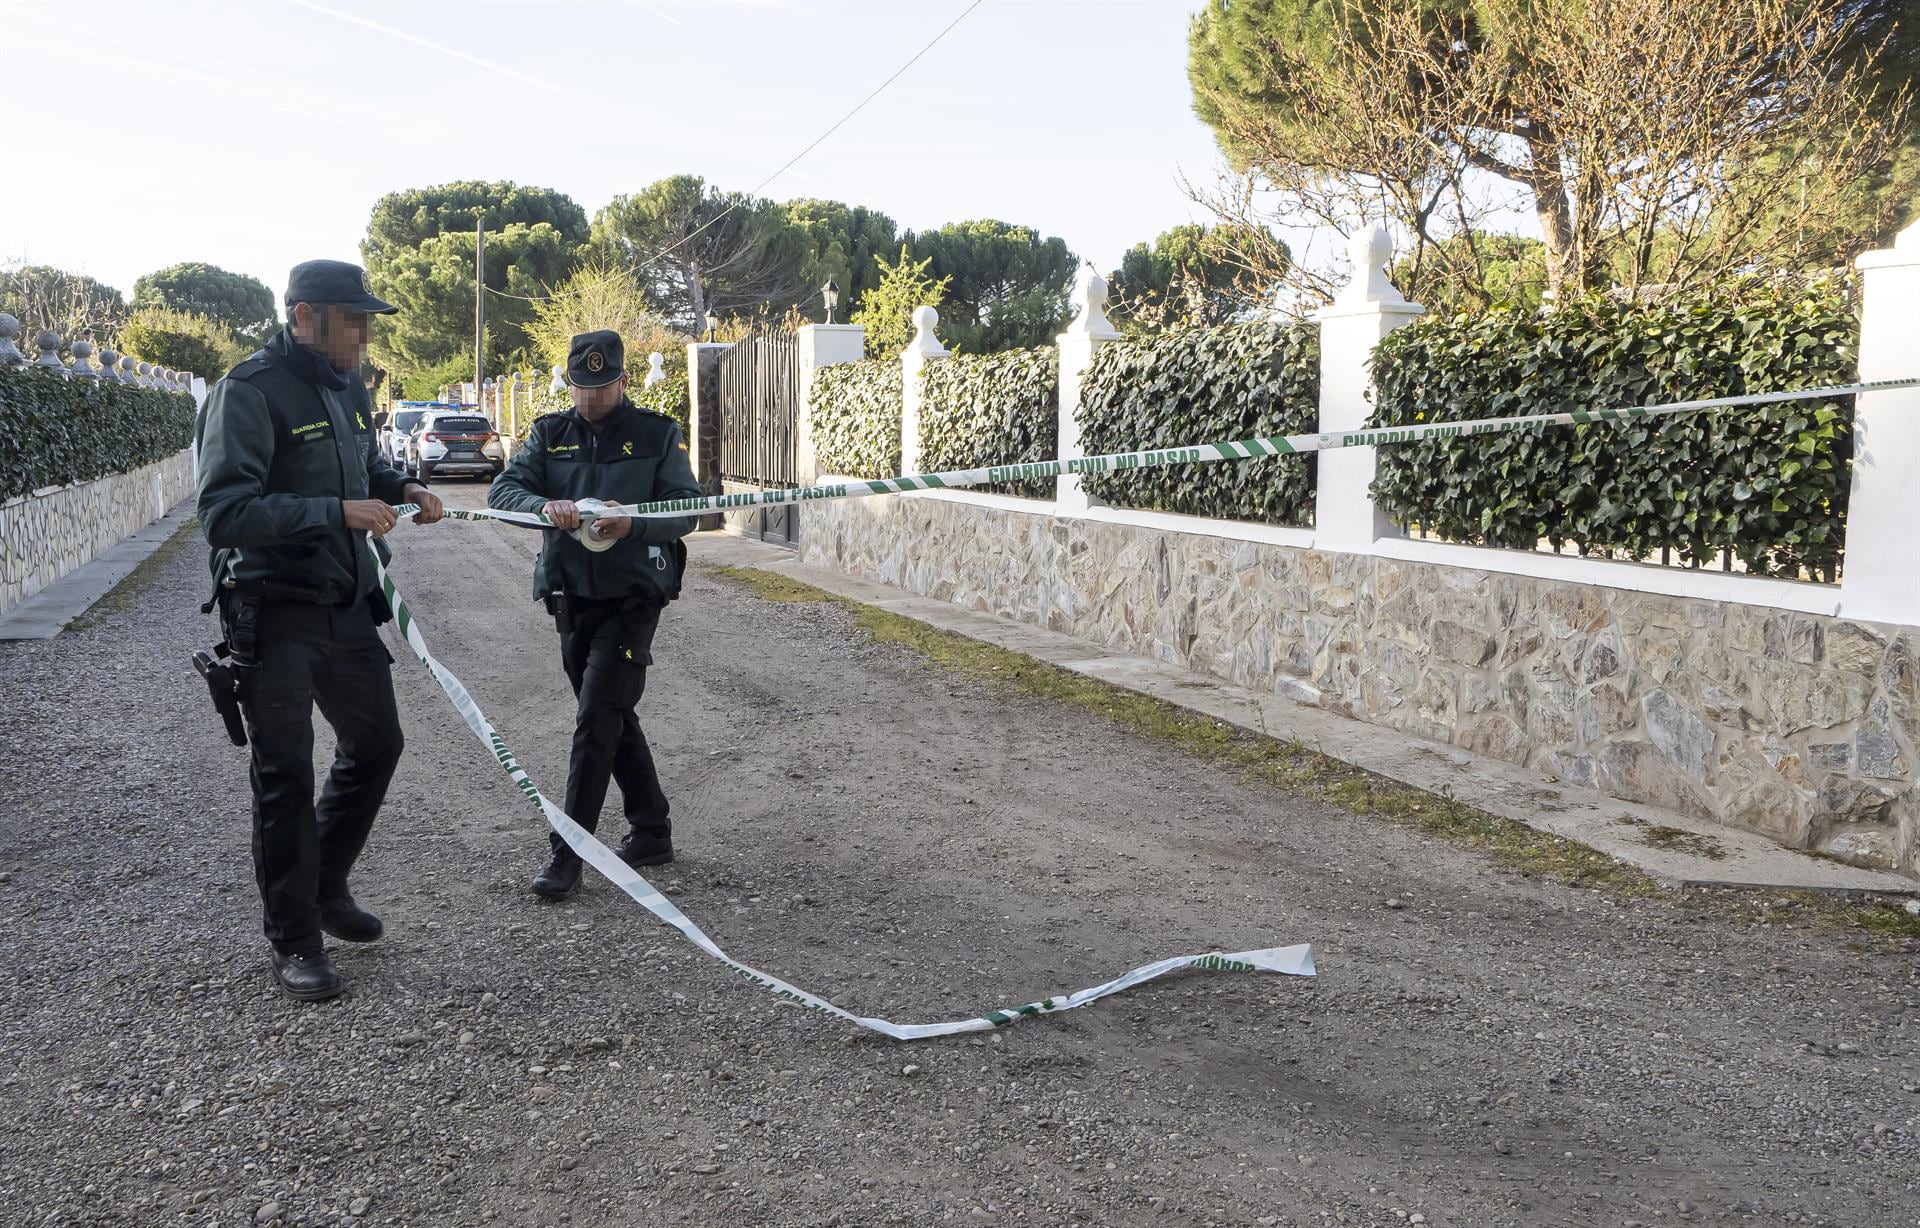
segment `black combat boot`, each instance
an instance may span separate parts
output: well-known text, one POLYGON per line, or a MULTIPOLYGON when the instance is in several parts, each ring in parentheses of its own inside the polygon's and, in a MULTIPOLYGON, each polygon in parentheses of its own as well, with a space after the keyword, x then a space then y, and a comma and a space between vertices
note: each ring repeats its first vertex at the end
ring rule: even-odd
POLYGON ((350 894, 343 892, 323 900, 319 903, 319 921, 322 931, 340 940, 357 943, 370 943, 380 938, 384 932, 384 926, 378 917, 359 906, 350 894))
POLYGON ((583 870, 583 863, 579 856, 568 849, 562 849, 555 852, 548 864, 533 880, 530 888, 535 894, 551 900, 563 899, 575 892, 580 886, 583 870))
POLYGON ((342 992, 343 986, 339 973, 325 951, 309 954, 282 953, 276 950, 272 955, 272 967, 277 981, 286 993, 300 1001, 317 1001, 331 998, 342 992))
POLYGON ((670 833, 632 828, 616 851, 621 860, 631 867, 637 868, 672 863, 674 856, 670 833))

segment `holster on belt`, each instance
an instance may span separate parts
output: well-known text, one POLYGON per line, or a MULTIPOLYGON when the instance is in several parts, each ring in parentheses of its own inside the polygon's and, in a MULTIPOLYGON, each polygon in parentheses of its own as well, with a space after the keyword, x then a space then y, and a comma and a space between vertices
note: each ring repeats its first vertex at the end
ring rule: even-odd
POLYGON ((217 593, 208 605, 218 607, 224 639, 211 650, 196 650, 191 657, 192 664, 207 685, 212 703, 233 745, 246 746, 248 741, 241 709, 242 702, 250 698, 260 668, 257 655, 259 598, 243 596, 230 588, 217 593))
POLYGON ((217 714, 221 717, 230 741, 237 746, 246 746, 247 738, 239 704, 240 675, 228 653, 229 645, 224 641, 211 650, 196 650, 192 655, 192 663, 206 683, 217 714))

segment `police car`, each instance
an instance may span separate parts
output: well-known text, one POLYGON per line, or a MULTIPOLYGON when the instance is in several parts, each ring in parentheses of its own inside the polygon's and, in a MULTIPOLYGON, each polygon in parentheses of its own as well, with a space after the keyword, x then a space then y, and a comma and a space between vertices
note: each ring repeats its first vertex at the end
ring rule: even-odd
POLYGON ((403 469, 410 475, 429 481, 435 474, 465 474, 492 478, 503 470, 505 462, 504 446, 487 419, 468 407, 440 407, 425 409, 414 423, 405 441, 403 469))

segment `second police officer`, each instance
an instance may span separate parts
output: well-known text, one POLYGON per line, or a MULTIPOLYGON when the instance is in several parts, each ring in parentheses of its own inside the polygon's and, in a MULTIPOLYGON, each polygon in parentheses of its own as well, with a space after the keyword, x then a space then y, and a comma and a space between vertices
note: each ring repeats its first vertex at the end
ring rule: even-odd
MULTIPOLYGON (((527 440, 489 490, 488 504, 499 511, 544 512, 552 523, 535 566, 533 594, 554 616, 561 638, 562 663, 578 702, 565 799, 566 814, 589 832, 595 831, 611 781, 619 784, 628 831, 617 852, 635 867, 665 864, 673 858, 668 802, 637 716, 662 608, 679 594, 686 553, 681 539, 694 528, 694 518, 590 517, 585 543, 577 536, 582 502, 634 503, 693 497, 702 493, 690 467, 687 444, 674 419, 628 400, 623 342, 617 333, 604 330, 573 336, 565 370, 574 408, 537 419, 527 440)), ((551 861, 531 882, 534 894, 561 900, 579 887, 583 862, 556 832, 551 838, 551 861)))

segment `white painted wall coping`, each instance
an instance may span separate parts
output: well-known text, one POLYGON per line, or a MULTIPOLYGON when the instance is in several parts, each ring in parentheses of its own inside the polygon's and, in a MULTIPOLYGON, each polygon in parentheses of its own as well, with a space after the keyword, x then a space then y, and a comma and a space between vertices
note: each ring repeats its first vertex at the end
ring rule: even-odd
POLYGON ((1315 538, 1313 530, 1249 522, 1243 522, 1159 511, 1113 507, 1095 503, 1075 518, 1162 531, 1213 537, 1301 549, 1313 549, 1315 538))
POLYGON ((1420 539, 1384 538, 1375 540, 1371 556, 1652 594, 1759 606, 1827 616, 1837 616, 1842 601, 1839 585, 1617 560, 1598 559, 1420 539))
MULTIPOLYGON (((1406 538, 1378 538, 1367 556, 1680 598, 1725 602, 1828 616, 1842 616, 1841 586, 1761 576, 1406 538)), ((1318 544, 1312 530, 1096 504, 1084 511, 1062 510, 1051 501, 966 489, 947 489, 874 496, 955 503, 1069 521, 1080 520, 1328 553, 1341 553, 1318 544)), ((857 483, 863 479, 833 476, 821 478, 822 485, 857 483)))
POLYGON ((895 496, 878 496, 953 502, 1014 512, 1046 516, 1056 516, 1056 508, 1052 499, 1015 496, 963 488, 956 490, 933 490, 905 492, 895 496))
MULTIPOLYGON (((1309 530, 1148 510, 1119 508, 1096 504, 1083 511, 1062 510, 1052 499, 1012 496, 964 488, 957 489, 914 491, 874 498, 902 498, 955 503, 1066 520, 1082 520, 1304 549, 1313 549, 1313 533, 1309 530)), ((821 478, 820 484, 857 484, 865 479, 833 476, 821 478)))

